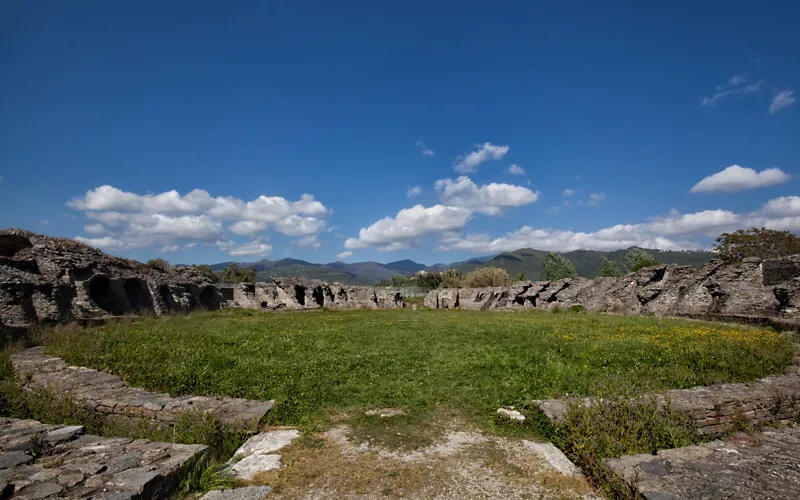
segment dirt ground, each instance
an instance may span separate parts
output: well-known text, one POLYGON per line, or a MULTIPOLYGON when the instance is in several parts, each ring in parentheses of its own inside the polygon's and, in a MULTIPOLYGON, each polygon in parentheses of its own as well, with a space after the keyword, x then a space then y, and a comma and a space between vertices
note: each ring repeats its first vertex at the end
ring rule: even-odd
POLYGON ((421 428, 407 428, 398 415, 386 416, 386 411, 368 416, 367 425, 340 423, 321 434, 302 437, 281 451, 283 468, 258 475, 255 482, 272 486, 274 499, 359 498, 409 498, 458 499, 468 498, 551 499, 598 498, 583 476, 564 474, 551 464, 533 442, 524 439, 491 435, 456 419, 448 418, 421 428))

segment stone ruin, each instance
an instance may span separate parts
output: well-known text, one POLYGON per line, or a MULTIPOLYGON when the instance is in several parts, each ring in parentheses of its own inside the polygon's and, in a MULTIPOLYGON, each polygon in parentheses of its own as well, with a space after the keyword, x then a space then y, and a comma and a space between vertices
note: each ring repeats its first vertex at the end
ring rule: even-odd
POLYGON ((800 318, 800 254, 783 258, 766 260, 749 258, 738 264, 726 265, 718 260, 711 260, 699 269, 688 266, 672 265, 658 265, 619 277, 577 278, 554 281, 531 281, 517 282, 505 287, 432 290, 425 298, 424 303, 429 308, 482 310, 497 309, 546 309, 581 306, 589 311, 598 312, 602 311, 628 315, 682 316, 708 319, 786 322, 796 324, 800 318))
POLYGON ((50 237, 18 229, 0 230, 0 327, 29 327, 38 323, 59 323, 134 314, 162 314, 200 309, 214 310, 223 307, 237 307, 257 309, 309 309, 321 307, 356 309, 385 309, 403 307, 402 297, 397 293, 304 279, 278 279, 265 283, 230 285, 218 285, 192 267, 174 267, 167 269, 157 269, 137 261, 111 256, 87 245, 70 239, 50 237))

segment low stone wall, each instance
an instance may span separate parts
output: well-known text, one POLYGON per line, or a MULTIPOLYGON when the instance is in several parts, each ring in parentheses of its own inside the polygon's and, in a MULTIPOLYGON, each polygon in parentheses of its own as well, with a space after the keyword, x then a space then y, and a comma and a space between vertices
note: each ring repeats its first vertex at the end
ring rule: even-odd
POLYGON ((646 268, 619 278, 602 277, 593 279, 578 278, 555 281, 527 281, 514 283, 505 287, 432 290, 423 302, 429 308, 449 309, 456 308, 473 310, 538 309, 567 308, 580 305, 589 311, 636 315, 682 316, 760 321, 765 319, 800 324, 800 255, 768 260, 746 259, 741 264, 727 265, 714 259, 698 270, 688 266, 662 265, 646 268))
POLYGON ((245 283, 234 285, 220 285, 219 289, 225 299, 224 306, 229 307, 266 310, 287 309, 292 310, 313 309, 321 307, 340 309, 385 309, 402 308, 404 304, 402 296, 399 292, 377 288, 351 286, 314 280, 294 278, 275 278, 271 282, 245 283))
MULTIPOLYGON (((795 356, 793 365, 788 368, 785 374, 772 376, 748 383, 724 384, 673 390, 643 396, 644 401, 652 401, 661 406, 669 403, 670 407, 689 416, 696 426, 699 433, 714 435, 738 430, 743 425, 760 425, 766 423, 800 418, 800 352, 795 356)), ((589 397, 576 400, 555 399, 532 401, 545 415, 550 421, 557 424, 562 421, 571 401, 580 404, 592 404, 598 402, 589 397)))
POLYGON ((40 346, 12 355, 13 366, 25 389, 31 390, 44 389, 56 395, 68 394, 94 411, 107 417, 142 422, 169 424, 187 413, 200 412, 211 414, 222 423, 231 427, 256 431, 262 418, 273 408, 274 401, 260 401, 237 398, 190 396, 172 397, 167 394, 153 392, 131 387, 117 376, 91 369, 68 365, 63 359, 46 355, 40 346))

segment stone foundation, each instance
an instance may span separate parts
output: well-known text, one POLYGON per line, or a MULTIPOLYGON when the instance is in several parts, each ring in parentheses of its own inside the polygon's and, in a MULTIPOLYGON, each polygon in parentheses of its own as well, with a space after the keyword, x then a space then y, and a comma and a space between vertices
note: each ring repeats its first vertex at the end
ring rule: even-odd
POLYGON ((92 369, 70 366, 63 359, 45 355, 42 347, 35 347, 12 356, 12 364, 24 387, 29 390, 44 389, 56 395, 67 394, 81 402, 88 408, 106 417, 122 419, 127 421, 163 424, 168 425, 187 413, 200 412, 212 415, 222 423, 231 427, 257 431, 260 422, 272 408, 274 401, 259 401, 236 398, 191 396, 172 397, 163 393, 150 392, 143 389, 131 387, 116 376, 92 369))

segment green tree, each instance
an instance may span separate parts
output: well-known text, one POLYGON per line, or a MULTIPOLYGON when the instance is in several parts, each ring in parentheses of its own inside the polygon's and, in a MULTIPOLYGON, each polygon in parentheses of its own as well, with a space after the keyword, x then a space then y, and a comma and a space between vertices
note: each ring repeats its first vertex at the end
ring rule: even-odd
POLYGON ((621 275, 620 270, 616 262, 609 260, 604 256, 602 257, 603 265, 599 273, 599 276, 604 277, 617 277, 621 275))
POLYGON ((657 258, 651 253, 637 247, 631 247, 626 253, 624 258, 626 267, 630 272, 634 272, 646 267, 654 266, 659 264, 657 258))
POLYGON ((550 280, 557 280, 576 277, 577 275, 576 271, 573 265, 567 258, 562 255, 551 252, 550 251, 545 258, 543 263, 545 279, 550 280))
POLYGON ((233 263, 221 271, 217 275, 220 282, 229 284, 248 283, 255 282, 256 276, 256 270, 254 266, 251 266, 247 269, 239 268, 237 264, 233 263))
POLYGON ((147 261, 147 265, 152 268, 164 271, 169 270, 171 266, 165 259, 159 258, 154 258, 156 259, 151 259, 147 261))
POLYGON ((732 233, 724 233, 717 238, 714 250, 722 260, 729 263, 738 262, 747 257, 757 257, 763 259, 783 257, 789 255, 800 254, 800 238, 788 231, 779 231, 756 227, 745 230, 738 230, 732 233))
POLYGON ((515 281, 527 281, 527 278, 525 274, 521 269, 520 271, 517 276, 516 275, 515 281))
POLYGON ((509 274, 503 269, 495 267, 483 267, 477 269, 466 275, 463 281, 463 286, 468 288, 491 287, 503 286, 509 283, 509 274))
POLYGON ((460 288, 464 279, 460 270, 456 269, 447 269, 442 272, 442 281, 439 286, 439 288, 460 288))
POLYGON ((433 289, 438 288, 441 284, 443 280, 442 273, 440 272, 427 272, 421 271, 417 276, 417 285, 423 288, 433 289))

